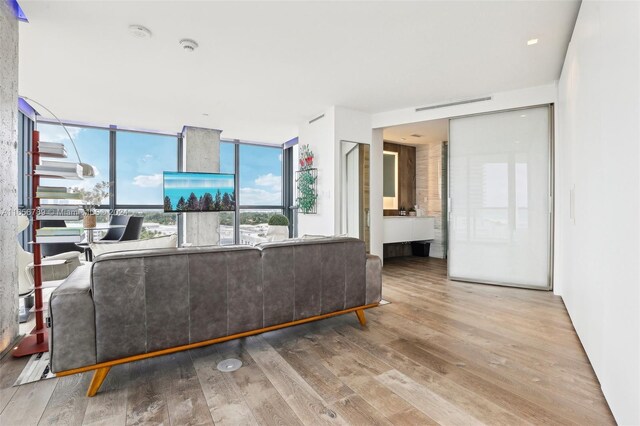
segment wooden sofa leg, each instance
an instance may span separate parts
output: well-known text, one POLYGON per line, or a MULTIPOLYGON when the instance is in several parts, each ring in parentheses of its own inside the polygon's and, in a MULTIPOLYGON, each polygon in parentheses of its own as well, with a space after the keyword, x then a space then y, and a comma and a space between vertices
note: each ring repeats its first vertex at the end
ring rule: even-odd
POLYGON ((358 319, 361 326, 366 326, 366 319, 364 309, 360 309, 355 311, 356 314, 358 319))
POLYGON ((96 370, 95 371, 87 392, 87 397, 91 397, 95 396, 106 377, 111 367, 103 367, 96 370))

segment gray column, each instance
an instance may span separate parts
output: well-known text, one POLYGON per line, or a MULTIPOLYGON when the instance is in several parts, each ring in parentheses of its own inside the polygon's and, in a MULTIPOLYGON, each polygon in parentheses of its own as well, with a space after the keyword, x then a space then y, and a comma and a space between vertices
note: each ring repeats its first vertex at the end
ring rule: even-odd
MULTIPOLYGON (((184 171, 199 172, 212 172, 216 173, 220 171, 220 130, 191 127, 185 127, 183 132, 184 136, 184 171)), ((219 213, 207 212, 203 213, 183 213, 185 227, 184 231, 184 242, 193 244, 194 246, 213 245, 219 244, 219 213)))
POLYGON ((0 5, 0 70, 0 157, 4 161, 0 170, 0 209, 8 211, 0 217, 0 353, 7 349, 18 334, 18 284, 16 250, 17 244, 16 233, 17 221, 12 211, 17 209, 17 105, 18 83, 18 23, 6 2, 2 1, 0 5))

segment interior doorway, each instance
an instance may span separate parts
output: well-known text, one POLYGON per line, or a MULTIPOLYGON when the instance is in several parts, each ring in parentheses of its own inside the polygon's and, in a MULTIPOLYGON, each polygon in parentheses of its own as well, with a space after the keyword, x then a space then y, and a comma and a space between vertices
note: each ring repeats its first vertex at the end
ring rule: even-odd
POLYGON ((425 244, 428 244, 428 257, 447 259, 447 183, 448 119, 440 119, 385 128, 383 132, 385 160, 389 156, 388 167, 385 161, 383 180, 385 191, 383 254, 385 258, 425 254, 425 244), (396 170, 391 167, 397 163, 396 170), (422 242, 422 246, 416 244, 422 242), (394 188, 398 189, 393 193, 394 188))
POLYGON ((360 239, 365 242, 366 252, 370 253, 370 145, 348 141, 341 141, 341 162, 340 160, 342 193, 341 204, 341 234, 360 239))

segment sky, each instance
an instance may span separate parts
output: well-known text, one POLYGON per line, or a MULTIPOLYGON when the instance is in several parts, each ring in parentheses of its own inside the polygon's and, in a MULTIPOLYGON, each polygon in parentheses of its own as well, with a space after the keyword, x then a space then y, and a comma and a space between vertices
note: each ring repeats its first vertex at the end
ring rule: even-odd
MULTIPOLYGON (((116 160, 117 204, 139 204, 163 205, 162 175, 164 171, 177 171, 177 137, 120 131, 117 133, 116 152, 116 160)), ((243 205, 281 205, 282 150, 274 148, 251 145, 240 145, 240 188, 237 201, 243 205)), ((89 189, 99 182, 109 180, 109 131, 104 129, 83 128, 67 126, 77 146, 82 162, 89 163, 97 169, 96 177, 79 181, 42 180, 42 185, 63 186, 78 186, 89 189)), ((68 159, 63 161, 77 161, 75 152, 65 132, 60 126, 41 123, 37 127, 41 134, 40 141, 64 142, 68 153, 68 159)), ((220 173, 234 173, 234 144, 221 142, 220 147, 220 173)))

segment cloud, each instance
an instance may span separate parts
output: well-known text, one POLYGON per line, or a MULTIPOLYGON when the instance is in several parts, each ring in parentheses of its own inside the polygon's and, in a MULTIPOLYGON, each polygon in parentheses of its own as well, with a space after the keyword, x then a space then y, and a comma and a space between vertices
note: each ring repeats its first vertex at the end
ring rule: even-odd
POLYGON ((262 175, 255 179, 255 184, 259 186, 268 187, 275 191, 280 191, 281 187, 281 176, 276 176, 271 173, 265 174, 267 175, 262 175))
POLYGON ((279 190, 275 191, 268 191, 263 189, 257 188, 240 188, 240 203, 244 205, 280 205, 282 202, 281 198, 281 194, 279 190))
MULTIPOLYGON (((61 126, 53 124, 39 124, 43 137, 41 140, 49 142, 69 142, 69 137, 65 131, 61 126)), ((69 133, 74 140, 75 141, 80 133, 84 129, 77 127, 70 126, 66 126, 69 133)))
POLYGON ((153 187, 157 187, 161 185, 163 181, 163 174, 154 174, 152 175, 138 175, 133 178, 133 184, 140 187, 146 188, 153 187))

